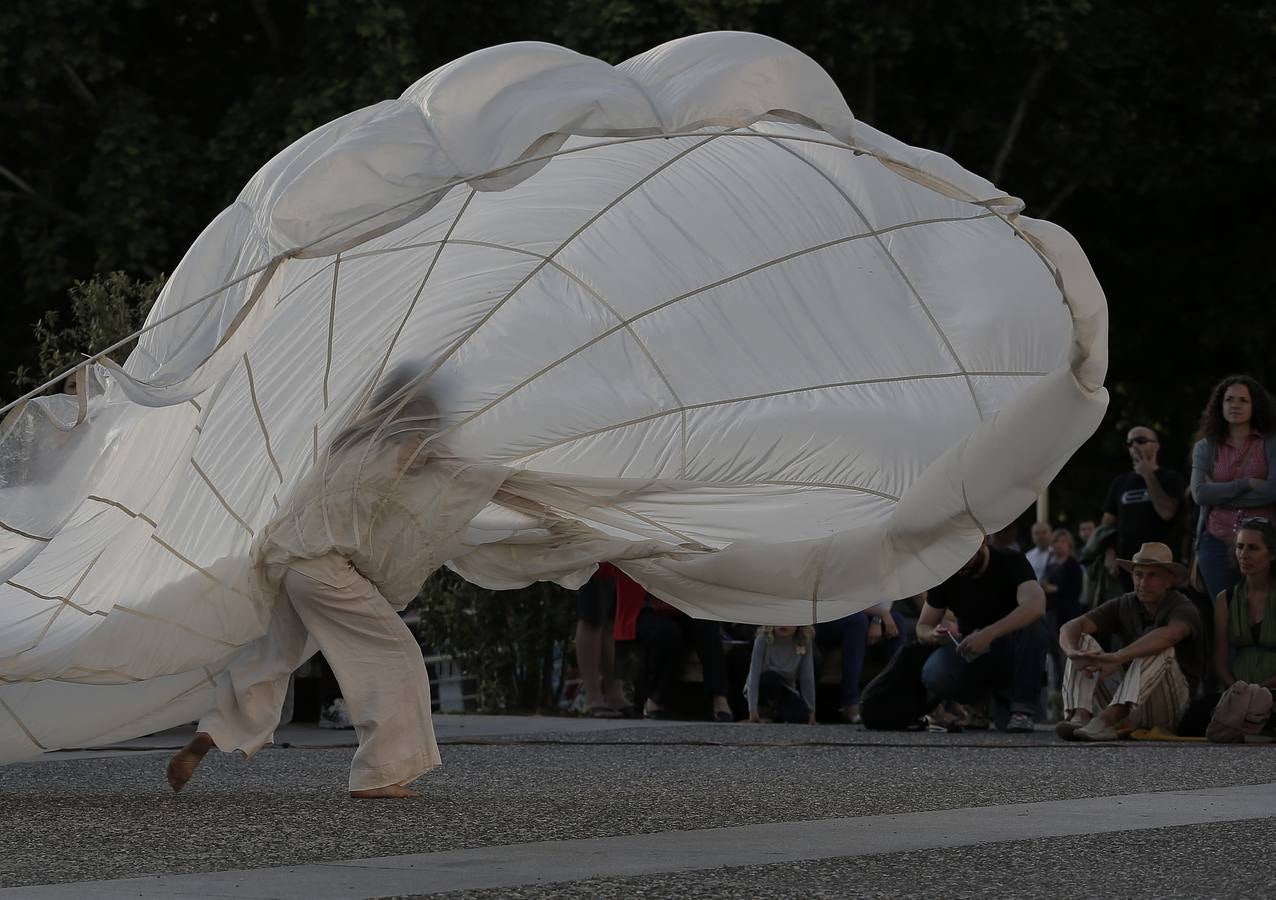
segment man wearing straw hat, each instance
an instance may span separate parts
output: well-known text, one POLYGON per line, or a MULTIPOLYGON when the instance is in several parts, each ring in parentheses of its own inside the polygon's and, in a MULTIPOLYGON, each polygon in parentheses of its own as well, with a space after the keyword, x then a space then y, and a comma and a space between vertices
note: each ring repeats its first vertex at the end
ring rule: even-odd
POLYGON ((1201 671, 1201 621, 1193 603, 1173 588, 1184 580, 1186 568, 1173 560, 1171 549, 1161 542, 1144 543, 1130 560, 1118 560, 1119 565, 1133 576, 1134 589, 1065 624, 1060 630, 1060 645, 1067 657, 1063 687, 1065 719, 1056 726, 1056 733, 1065 740, 1110 741, 1133 729, 1158 727, 1175 729, 1192 695, 1201 671), (1118 638, 1123 646, 1115 652, 1106 652, 1100 644, 1112 636, 1118 638))

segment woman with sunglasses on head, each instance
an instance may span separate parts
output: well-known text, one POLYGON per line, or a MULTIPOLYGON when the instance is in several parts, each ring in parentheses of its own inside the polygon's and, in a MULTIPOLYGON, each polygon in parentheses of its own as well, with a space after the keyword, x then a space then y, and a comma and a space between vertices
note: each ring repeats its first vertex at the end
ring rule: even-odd
POLYGON ((1215 637, 1214 660, 1215 670, 1224 689, 1237 680, 1276 689, 1276 529, 1268 517, 1253 517, 1242 521, 1236 536, 1234 550, 1241 578, 1235 587, 1219 593, 1215 599, 1215 637))
POLYGON ((1270 432, 1273 413, 1271 396, 1255 379, 1242 375, 1231 375, 1217 383, 1202 414, 1197 443, 1193 449, 1190 488, 1193 499, 1200 506, 1195 545, 1198 567, 1210 598, 1234 586, 1240 577, 1232 549, 1241 519, 1257 516, 1271 518, 1276 509, 1276 436, 1270 432))

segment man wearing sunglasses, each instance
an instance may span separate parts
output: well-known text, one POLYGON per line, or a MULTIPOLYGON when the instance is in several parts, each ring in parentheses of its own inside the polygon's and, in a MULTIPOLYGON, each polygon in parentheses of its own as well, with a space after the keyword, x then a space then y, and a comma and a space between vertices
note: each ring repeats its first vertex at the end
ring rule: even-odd
MULTIPOLYGON (((1102 524, 1118 526, 1118 557, 1129 559, 1144 543, 1161 543, 1172 547, 1177 544, 1178 519, 1186 484, 1182 475, 1171 469, 1159 466, 1157 459, 1160 444, 1156 432, 1148 427, 1140 425, 1129 429, 1126 443, 1133 470, 1119 476, 1112 482, 1104 503, 1102 524)), ((1133 590, 1132 580, 1123 572, 1127 590, 1133 590)))

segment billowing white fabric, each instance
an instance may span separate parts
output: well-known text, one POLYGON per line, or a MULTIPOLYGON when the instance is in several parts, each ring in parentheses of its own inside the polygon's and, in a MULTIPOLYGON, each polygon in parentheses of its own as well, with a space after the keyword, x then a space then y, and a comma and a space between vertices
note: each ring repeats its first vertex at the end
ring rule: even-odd
POLYGON ((158 301, 139 346, 122 367, 96 367, 83 400, 33 400, 0 445, 0 760, 107 741, 192 719, 208 707, 211 680, 233 655, 265 632, 276 591, 266 562, 339 547, 404 563, 383 577, 400 602, 443 556, 471 582, 502 589, 548 578, 575 587, 605 558, 692 615, 765 623, 822 621, 934 586, 968 558, 979 540, 1026 508, 1099 422, 1105 410, 1106 304, 1082 251, 1064 230, 1020 215, 1022 204, 944 156, 907 146, 855 120, 827 74, 795 49, 756 34, 714 33, 673 41, 615 67, 550 44, 518 43, 473 53, 427 76, 402 95, 322 126, 272 159, 191 247, 158 301), (312 546, 297 518, 343 469, 331 456, 352 427, 376 414, 378 385, 405 365, 438 413, 417 436, 433 485, 405 495, 406 536, 392 553, 361 525, 359 501, 342 507, 356 525, 312 546), (418 510, 446 482, 446 510, 418 510))

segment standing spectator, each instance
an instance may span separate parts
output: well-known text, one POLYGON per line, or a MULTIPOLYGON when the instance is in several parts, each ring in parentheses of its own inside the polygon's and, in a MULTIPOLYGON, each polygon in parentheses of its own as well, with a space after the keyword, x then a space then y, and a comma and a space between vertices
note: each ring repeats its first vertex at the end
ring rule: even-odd
POLYGON ((880 642, 887 654, 887 659, 891 658, 901 645, 906 621, 902 613, 895 611, 891 604, 882 603, 868 610, 828 622, 820 623, 816 626, 816 641, 821 647, 838 646, 841 651, 840 713, 844 721, 854 724, 860 724, 860 700, 861 678, 868 647, 880 642))
POLYGON ((1196 530, 1196 561, 1210 598, 1236 585, 1239 575, 1232 550, 1235 533, 1242 518, 1253 516, 1273 517, 1276 489, 1276 436, 1269 433, 1272 420, 1272 402, 1269 394, 1257 381, 1245 375, 1232 375, 1217 384, 1202 415, 1199 434, 1192 456, 1191 493, 1200 508, 1196 530))
POLYGON ((761 626, 755 637, 750 668, 745 687, 750 722, 762 722, 761 708, 766 707, 775 720, 795 724, 815 724, 815 694, 813 628, 809 626, 761 626))
POLYGON ((1088 520, 1079 521, 1078 528, 1078 536, 1081 548, 1088 543, 1096 528, 1096 523, 1092 520, 1088 520))
MULTIPOLYGON (((1140 424, 1127 432, 1126 446, 1133 469, 1115 477, 1104 500, 1102 525, 1116 525, 1118 530, 1117 553, 1120 558, 1128 558, 1145 543, 1162 543, 1174 547, 1182 496, 1185 486, 1184 479, 1177 471, 1160 466, 1158 461, 1159 441, 1156 431, 1140 424)), ((1133 589, 1132 581, 1123 574, 1123 582, 1127 591, 1133 589)))
POLYGON ((954 575, 929 592, 916 628, 920 642, 940 645, 926 661, 921 677, 933 700, 976 701, 990 692, 1009 694, 1010 715, 1004 730, 1016 732, 1032 731, 1049 635, 1044 619, 1047 599, 1024 555, 982 544, 972 558, 954 575), (956 614, 961 639, 941 624, 946 611, 956 614))
POLYGON ((1031 566, 1038 581, 1042 578, 1051 559, 1051 530, 1049 524, 1043 521, 1037 521, 1031 526, 1030 535, 1033 546, 1024 554, 1031 566))
POLYGON ((1214 666, 1220 683, 1225 689, 1238 680, 1276 690, 1276 530, 1270 520, 1262 517, 1242 520, 1235 544, 1235 553, 1242 578, 1234 588, 1226 590, 1215 599, 1215 637, 1214 666))
POLYGON ((618 581, 614 634, 617 641, 637 640, 643 649, 648 693, 643 710, 644 718, 660 719, 669 718, 667 707, 681 681, 681 674, 688 647, 694 647, 701 661, 705 688, 712 698, 712 720, 731 723, 735 718, 726 695, 727 681, 722 628, 719 622, 693 619, 666 602, 646 592, 642 587, 626 577, 618 581))
POLYGON ((1058 641, 1060 626, 1080 615, 1083 572, 1080 564, 1074 555, 1074 547, 1071 532, 1061 528, 1053 532, 1051 545, 1053 558, 1042 580, 1043 589, 1046 595, 1047 620, 1050 633, 1049 656, 1053 664, 1055 683, 1061 686, 1063 682, 1064 656, 1058 641))
POLYGON ((1059 641, 1068 659, 1063 688, 1065 720, 1056 725, 1056 733, 1065 740, 1114 741, 1127 729, 1162 727, 1175 730, 1193 693, 1201 671, 1200 616, 1191 601, 1171 588, 1187 574, 1183 566, 1174 562, 1171 549, 1162 543, 1147 543, 1129 560, 1120 560, 1120 566, 1133 574, 1135 589, 1063 625, 1059 641), (1122 649, 1106 653, 1099 642, 1114 636, 1123 641, 1122 649))
POLYGON ((583 689, 585 715, 598 718, 616 718, 624 716, 627 707, 620 681, 615 678, 615 653, 614 624, 616 604, 617 579, 625 576, 608 563, 602 563, 592 579, 580 588, 577 599, 577 626, 575 636, 575 649, 583 689))

